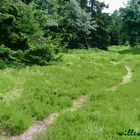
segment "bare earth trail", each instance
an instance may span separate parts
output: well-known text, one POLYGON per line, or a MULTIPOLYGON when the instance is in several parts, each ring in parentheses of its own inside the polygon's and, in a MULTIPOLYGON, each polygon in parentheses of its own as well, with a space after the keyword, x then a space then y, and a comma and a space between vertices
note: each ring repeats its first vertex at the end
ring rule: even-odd
POLYGON ((122 82, 117 85, 110 88, 106 89, 106 91, 116 91, 117 89, 120 85, 124 85, 130 82, 133 76, 133 74, 131 68, 129 66, 125 66, 126 71, 127 69, 127 73, 124 77, 123 75, 122 82))
POLYGON ((43 130, 48 128, 47 127, 51 124, 54 123, 58 116, 62 113, 68 112, 72 112, 75 111, 83 105, 87 100, 87 96, 81 96, 76 100, 74 101, 73 106, 67 109, 66 109, 59 113, 53 113, 50 115, 45 119, 41 121, 38 121, 35 123, 27 130, 22 134, 19 136, 17 136, 9 138, 5 137, 1 138, 3 137, 0 137, 0 140, 32 140, 33 136, 37 134, 43 130))
POLYGON ((132 72, 131 68, 127 66, 125 66, 125 70, 126 69, 128 73, 123 77, 123 79, 122 83, 119 84, 124 85, 130 82, 132 78, 133 75, 132 72))

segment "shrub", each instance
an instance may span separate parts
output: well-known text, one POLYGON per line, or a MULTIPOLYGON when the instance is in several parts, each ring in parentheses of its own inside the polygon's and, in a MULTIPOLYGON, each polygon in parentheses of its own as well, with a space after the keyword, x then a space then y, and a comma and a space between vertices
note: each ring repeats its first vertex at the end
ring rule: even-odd
POLYGON ((52 37, 50 36, 42 43, 38 44, 34 45, 36 44, 32 45, 27 51, 26 50, 24 54, 25 54, 23 62, 27 63, 28 64, 32 64, 30 65, 34 64, 45 65, 49 63, 49 62, 57 59, 57 54, 62 50, 60 46, 61 40, 58 38, 52 39, 52 37))

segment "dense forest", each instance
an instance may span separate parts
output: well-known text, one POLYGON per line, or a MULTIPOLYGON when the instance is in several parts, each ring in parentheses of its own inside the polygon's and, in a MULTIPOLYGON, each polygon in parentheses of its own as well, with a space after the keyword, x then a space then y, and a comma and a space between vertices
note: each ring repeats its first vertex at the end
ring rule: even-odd
POLYGON ((115 45, 123 45, 127 44, 133 47, 140 43, 140 0, 129 0, 127 5, 123 8, 118 11, 116 11, 112 14, 104 13, 102 10, 109 7, 104 3, 97 0, 31 0, 1 0, 0 3, 0 66, 2 69, 6 65, 16 65, 20 64, 25 65, 31 65, 36 64, 43 65, 48 63, 53 60, 59 59, 58 53, 61 52, 69 50, 67 49, 85 48, 87 49, 96 47, 104 50, 108 50, 108 46, 115 45))

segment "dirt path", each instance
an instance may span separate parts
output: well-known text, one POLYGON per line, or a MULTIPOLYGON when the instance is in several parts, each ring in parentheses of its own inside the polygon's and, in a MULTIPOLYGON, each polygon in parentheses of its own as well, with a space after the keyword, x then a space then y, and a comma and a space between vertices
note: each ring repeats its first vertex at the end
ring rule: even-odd
POLYGON ((106 91, 116 91, 117 89, 120 85, 124 85, 130 82, 133 76, 133 74, 131 68, 129 66, 125 66, 126 71, 127 69, 127 74, 124 76, 123 76, 122 80, 123 78, 122 82, 117 85, 110 88, 106 89, 106 91))
POLYGON ((128 73, 123 77, 123 79, 122 83, 119 84, 124 85, 130 82, 132 78, 133 75, 132 72, 131 68, 127 66, 125 66, 125 70, 126 69, 128 73))
POLYGON ((71 111, 71 112, 75 111, 83 105, 87 100, 87 96, 80 96, 80 98, 79 98, 75 101, 74 102, 72 107, 65 110, 62 112, 67 112, 71 111))
POLYGON ((13 138, 0 137, 0 140, 32 140, 33 135, 37 134, 43 130, 48 128, 47 127, 51 124, 54 123, 58 116, 62 113, 68 112, 72 111, 71 112, 75 111, 83 105, 87 100, 87 96, 82 96, 80 97, 76 100, 74 101, 73 106, 59 113, 52 113, 52 114, 48 116, 49 117, 41 121, 38 121, 35 123, 27 130, 22 134, 20 136, 12 137, 13 138))

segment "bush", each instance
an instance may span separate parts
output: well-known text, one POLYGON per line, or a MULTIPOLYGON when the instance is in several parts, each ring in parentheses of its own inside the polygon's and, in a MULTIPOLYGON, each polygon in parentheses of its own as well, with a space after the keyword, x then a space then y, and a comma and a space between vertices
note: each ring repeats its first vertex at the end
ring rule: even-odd
POLYGON ((60 46, 61 40, 59 38, 51 39, 53 38, 49 36, 43 43, 39 44, 33 45, 26 51, 25 51, 24 55, 24 59, 23 62, 27 63, 25 64, 30 64, 30 65, 34 64, 45 65, 49 63, 51 61, 56 60, 58 55, 57 54, 62 50, 60 46))
POLYGON ((48 34, 46 38, 43 37, 45 33, 44 32, 43 30, 46 25, 45 22, 47 23, 48 18, 47 11, 48 10, 44 10, 38 9, 36 4, 35 3, 31 3, 27 4, 22 2, 19 0, 17 2, 5 0, 0 5, 0 33, 1 31, 0 38, 0 68, 3 68, 7 66, 11 66, 13 63, 14 65, 12 66, 18 65, 30 65, 35 64, 42 65, 47 64, 51 61, 56 59, 56 56, 60 50, 61 39, 60 36, 56 36, 56 38, 52 38, 48 34))
POLYGON ((59 55, 56 55, 63 49, 60 47, 61 39, 58 38, 52 39, 52 37, 48 37, 46 40, 41 43, 37 44, 36 45, 34 41, 34 43, 30 44, 29 49, 25 50, 12 50, 12 49, 5 46, 6 45, 1 45, 0 48, 0 59, 1 65, 0 63, 0 68, 4 68, 8 66, 21 66, 37 64, 38 65, 48 65, 50 61, 54 61, 54 60, 58 59, 59 55))

